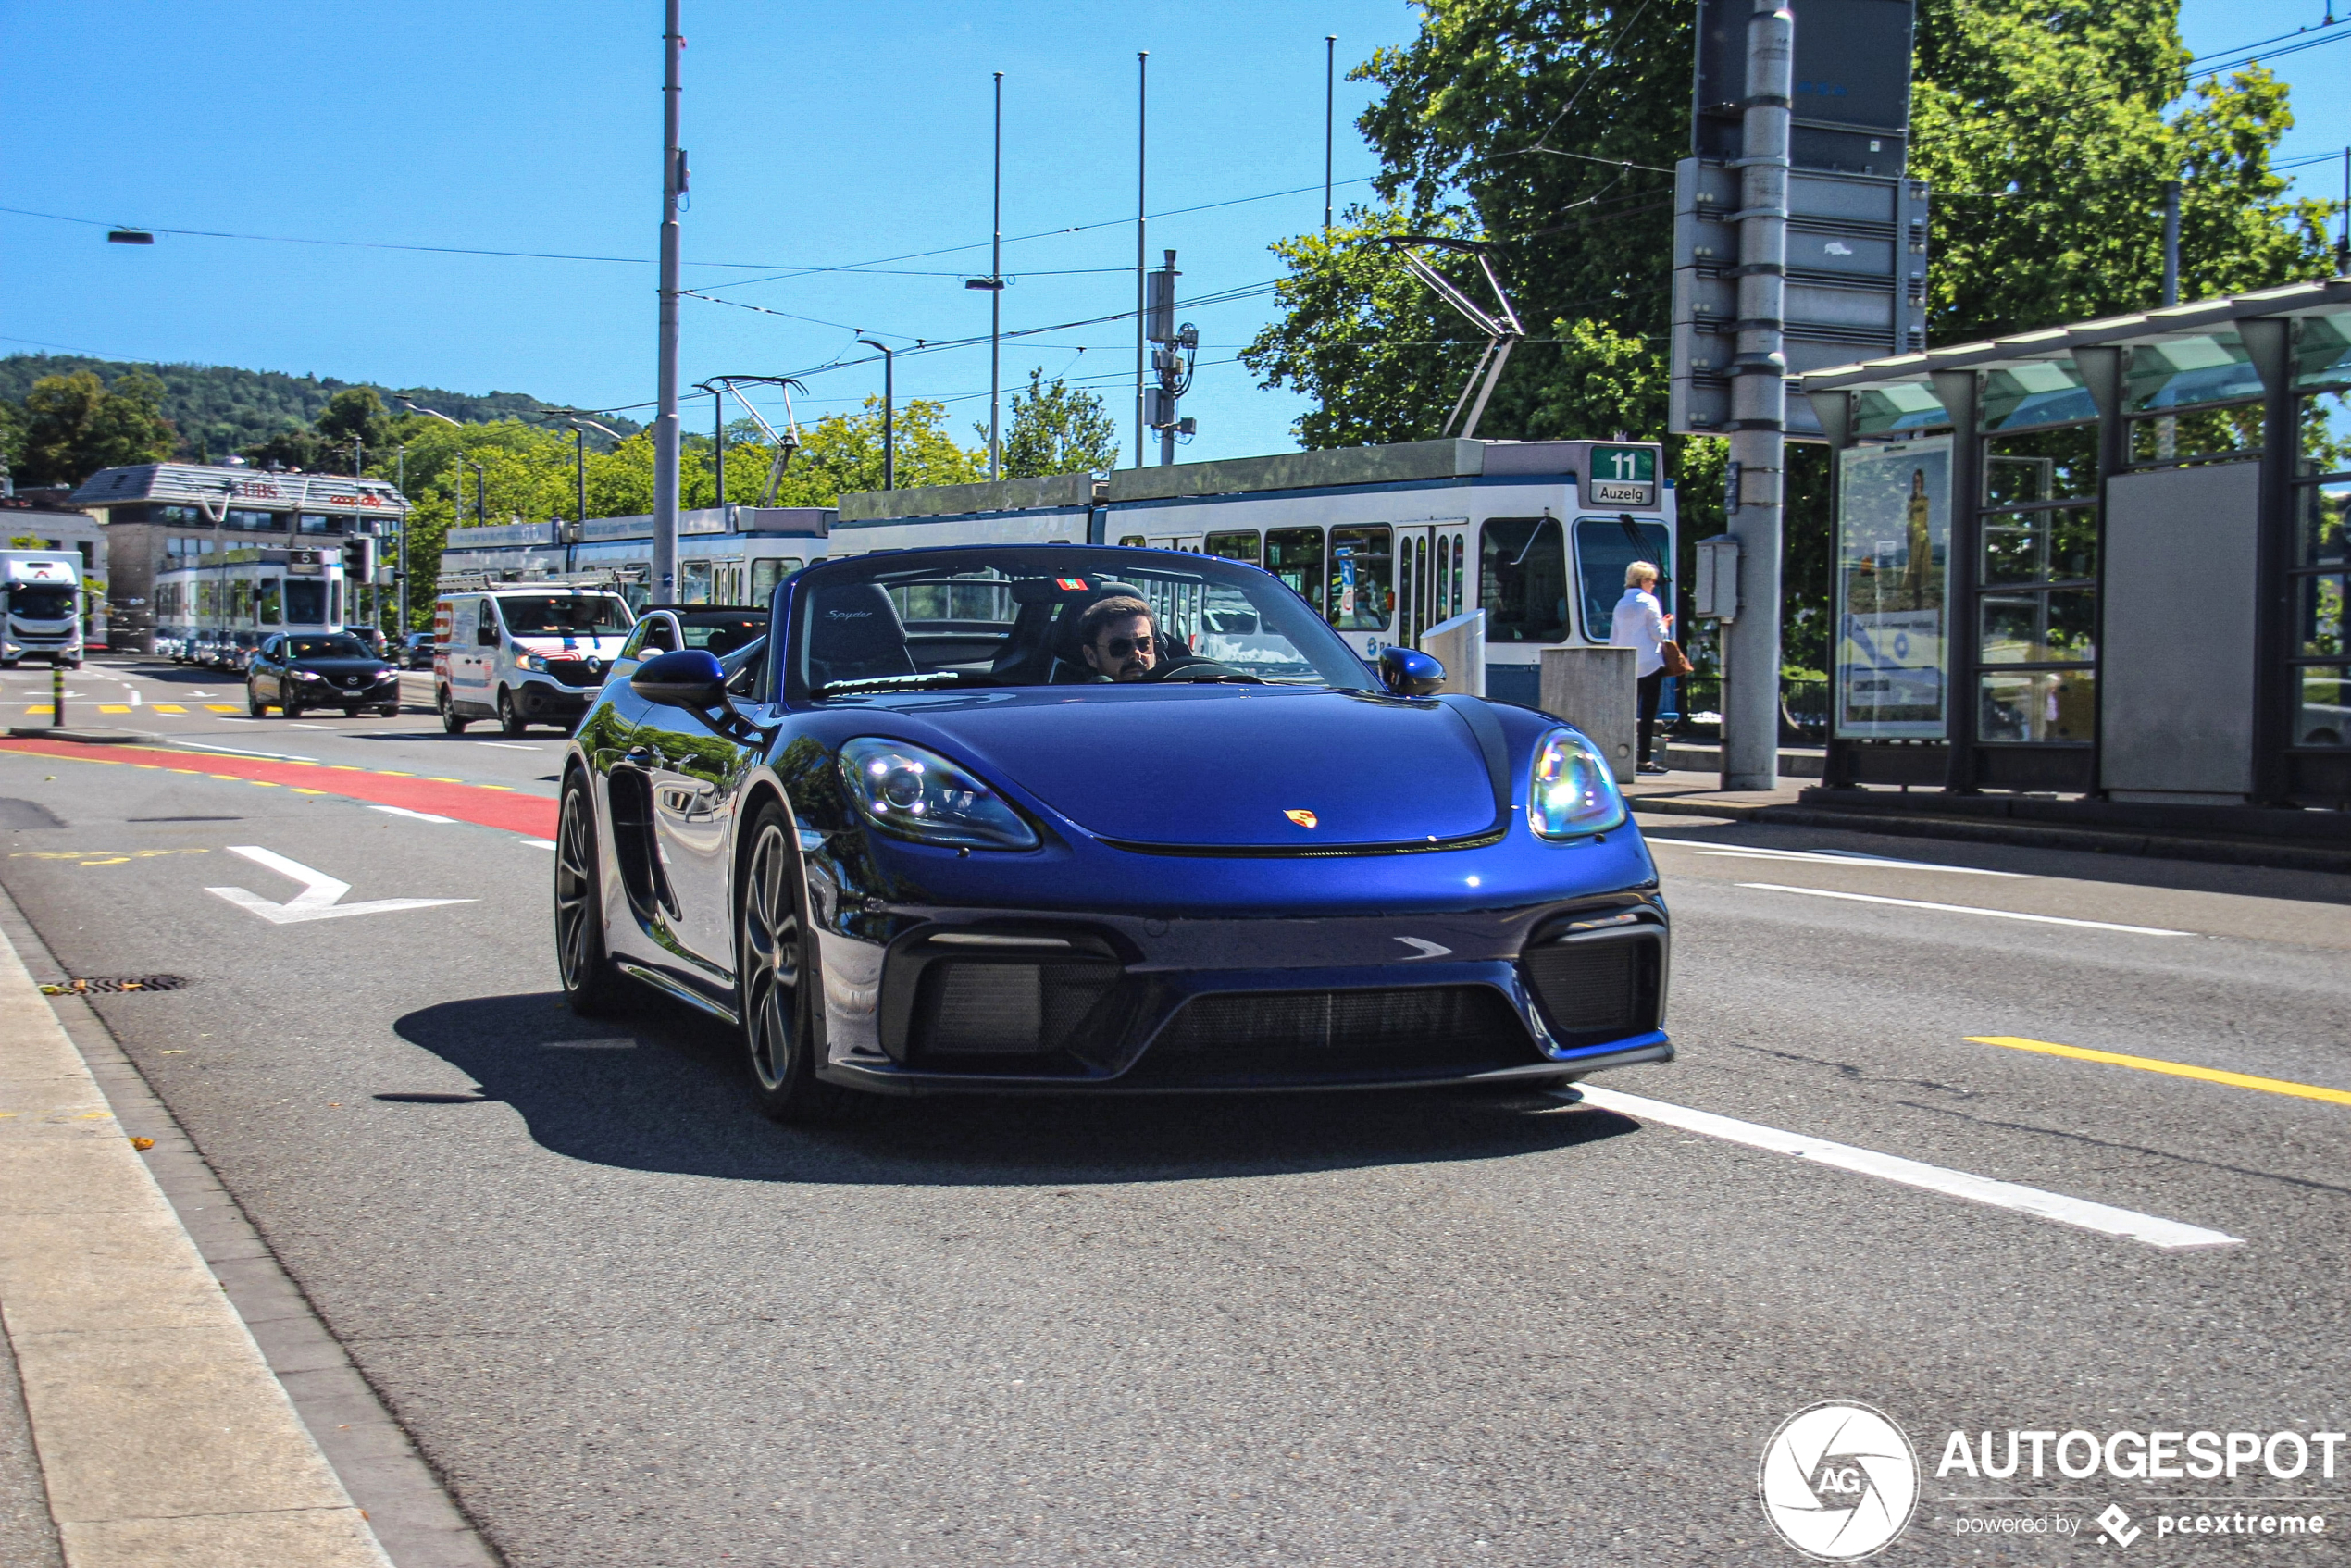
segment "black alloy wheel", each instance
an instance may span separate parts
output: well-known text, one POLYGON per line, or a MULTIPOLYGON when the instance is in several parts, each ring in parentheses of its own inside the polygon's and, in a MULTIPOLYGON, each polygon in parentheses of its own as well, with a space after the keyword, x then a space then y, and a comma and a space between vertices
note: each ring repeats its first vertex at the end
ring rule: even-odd
POLYGON ((510 739, 519 739, 525 735, 528 726, 527 721, 518 711, 510 690, 502 687, 497 697, 497 716, 504 735, 510 739))
POLYGON ((559 977, 571 1011, 582 1017, 607 1017, 620 1010, 627 997, 625 981, 609 958, 604 942, 601 880, 598 869, 597 835, 589 783, 584 775, 575 772, 566 785, 561 803, 554 868, 554 919, 559 977))
POLYGON ((288 720, 297 719, 305 709, 298 697, 289 692, 282 692, 279 705, 281 716, 288 720))
POLYGON ((445 733, 454 735, 464 733, 469 721, 456 712, 450 691, 444 687, 438 692, 437 703, 445 733))
POLYGON ((791 826, 782 808, 770 801, 753 819, 746 872, 740 886, 737 953, 738 1000, 756 1100, 764 1114, 781 1122, 817 1123, 838 1120, 854 1107, 858 1095, 816 1078, 814 1010, 821 984, 805 918, 802 879, 791 826))

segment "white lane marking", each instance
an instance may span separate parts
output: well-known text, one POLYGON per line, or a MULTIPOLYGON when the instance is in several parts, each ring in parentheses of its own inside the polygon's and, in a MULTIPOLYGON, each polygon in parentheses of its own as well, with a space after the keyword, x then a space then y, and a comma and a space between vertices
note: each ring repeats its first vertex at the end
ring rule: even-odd
POLYGON ((554 841, 541 839, 525 839, 519 841, 526 846, 553 851, 558 847, 554 841))
POLYGON ((476 744, 498 747, 502 749, 514 749, 530 752, 540 752, 545 749, 541 746, 502 741, 480 741, 476 744))
POLYGON ((456 820, 449 816, 421 812, 392 805, 374 803, 362 803, 367 808, 382 813, 436 824, 447 824, 456 820))
POLYGON ((2023 879, 2031 879, 2027 874, 1892 858, 1846 851, 1801 851, 1710 843, 1644 834, 1646 841, 1694 848, 1703 855, 1778 860, 1819 864, 1852 865, 2023 879))
POLYGON ((1748 1122, 1587 1085, 1579 1086, 1586 1104, 1745 1145, 1996 1207, 2009 1209, 2096 1232, 2133 1239, 2166 1251, 2242 1245, 2243 1239, 2215 1230, 1748 1122))
POLYGON ((282 721, 287 727, 323 731, 329 733, 340 733, 336 727, 316 724, 304 721, 282 721))
POLYGON ((2034 914, 1776 884, 1742 882, 1735 885, 1743 888, 1981 916, 2159 937, 2189 937, 2198 933, 2181 930, 2034 914))
POLYGON ((251 750, 182 740, 180 744, 206 751, 275 760, 289 760, 315 762, 318 759, 300 755, 251 750))
POLYGON ((303 891, 282 902, 274 902, 240 887, 209 887, 206 890, 274 924, 280 925, 475 902, 470 899, 385 899, 345 904, 337 902, 349 890, 349 884, 258 846, 229 846, 230 852, 305 885, 303 891))

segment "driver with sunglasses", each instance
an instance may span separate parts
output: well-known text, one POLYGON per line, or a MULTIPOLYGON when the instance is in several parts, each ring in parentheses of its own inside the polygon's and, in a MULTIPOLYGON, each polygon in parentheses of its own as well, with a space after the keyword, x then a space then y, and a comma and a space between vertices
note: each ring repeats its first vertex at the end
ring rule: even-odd
POLYGON ((1115 596, 1100 600, 1088 608, 1079 623, 1079 639, 1086 661, 1101 679, 1118 682, 1146 681, 1168 651, 1162 647, 1149 607, 1142 600, 1128 596, 1115 596))

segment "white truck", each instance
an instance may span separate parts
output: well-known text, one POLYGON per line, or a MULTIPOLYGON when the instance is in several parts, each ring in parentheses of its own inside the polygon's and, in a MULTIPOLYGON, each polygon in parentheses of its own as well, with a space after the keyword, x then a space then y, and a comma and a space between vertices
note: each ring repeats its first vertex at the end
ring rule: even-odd
POLYGON ((617 592, 551 584, 500 584, 467 590, 445 589, 435 601, 433 665, 436 704, 448 733, 461 733, 474 719, 495 719, 508 737, 521 736, 532 723, 569 728, 591 705, 636 621, 625 600, 617 592))
POLYGON ((5 617, 0 619, 0 668, 15 668, 24 657, 46 657, 52 665, 78 669, 83 657, 81 558, 78 552, 0 550, 0 597, 6 597, 5 617))

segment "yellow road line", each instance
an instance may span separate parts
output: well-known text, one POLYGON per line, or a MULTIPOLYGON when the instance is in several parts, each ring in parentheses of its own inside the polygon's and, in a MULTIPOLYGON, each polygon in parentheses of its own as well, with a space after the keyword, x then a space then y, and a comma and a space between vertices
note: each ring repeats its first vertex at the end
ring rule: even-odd
POLYGON ((120 715, 129 714, 131 710, 129 705, 106 704, 101 704, 97 711, 103 715, 120 715))
POLYGON ((177 704, 153 704, 153 711, 158 713, 178 715, 184 714, 186 710, 183 706, 177 704))
POLYGON ((1970 1041, 2212 1082, 2229 1086, 2351 1106, 2351 1091, 2226 1071, 2198 1065, 2011 1037, 1967 1037, 1970 1041))
POLYGON ((231 704, 207 703, 206 707, 209 711, 220 713, 234 713, 241 710, 235 705, 231 704))
POLYGON ((26 707, 27 716, 50 714, 54 711, 52 704, 36 704, 26 707))

